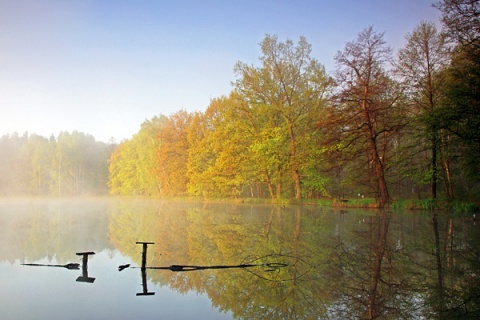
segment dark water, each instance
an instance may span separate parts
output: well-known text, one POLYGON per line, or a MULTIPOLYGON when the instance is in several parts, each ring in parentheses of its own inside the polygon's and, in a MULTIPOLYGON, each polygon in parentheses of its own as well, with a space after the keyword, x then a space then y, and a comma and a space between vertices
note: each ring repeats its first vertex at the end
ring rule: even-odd
POLYGON ((149 201, 64 200, 0 200, 0 300, 0 319, 314 319, 480 319, 480 226, 468 216, 439 212, 435 221, 429 213, 387 212, 354 210, 341 211, 326 208, 172 203, 149 201), (145 256, 145 269, 141 269, 143 245, 136 242, 149 242, 145 256), (83 260, 81 252, 94 252, 83 260))

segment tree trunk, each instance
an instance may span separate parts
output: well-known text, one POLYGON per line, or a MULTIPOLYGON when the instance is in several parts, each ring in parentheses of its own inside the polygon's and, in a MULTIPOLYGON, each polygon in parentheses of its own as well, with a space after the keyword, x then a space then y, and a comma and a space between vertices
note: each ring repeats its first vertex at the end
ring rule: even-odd
POLYGON ((389 225, 389 218, 387 213, 381 211, 379 219, 379 236, 377 242, 373 248, 375 260, 374 265, 372 281, 372 285, 370 289, 369 295, 368 308, 368 319, 375 319, 379 317, 380 313, 378 301, 378 296, 380 295, 378 286, 381 282, 382 261, 385 255, 387 243, 387 237, 389 225))
POLYGON ((277 181, 278 179, 276 186, 276 196, 277 200, 280 200, 281 198, 281 180, 282 178, 281 171, 278 167, 277 172, 277 181))
POLYGON ((383 164, 378 152, 377 143, 377 139, 375 131, 373 127, 373 123, 370 117, 370 111, 367 104, 368 96, 368 89, 365 85, 364 92, 362 102, 362 107, 364 115, 364 119, 366 124, 368 128, 369 148, 369 152, 372 158, 376 183, 376 188, 378 192, 377 200, 378 202, 378 206, 382 208, 389 202, 389 197, 388 190, 384 174, 383 164))
POLYGON ((389 195, 387 185, 384 174, 383 164, 381 159, 379 158, 377 149, 375 141, 371 140, 371 148, 372 156, 374 156, 374 161, 376 177, 378 188, 379 196, 378 200, 379 200, 378 204, 381 209, 388 204, 389 200, 389 195))
POLYGON ((440 156, 443 167, 442 168, 442 174, 444 183, 444 187, 446 194, 449 199, 453 199, 453 187, 452 183, 450 167, 448 159, 448 155, 446 153, 446 148, 448 147, 449 137, 445 138, 445 137, 441 132, 442 142, 442 146, 440 150, 441 151, 440 156))
POLYGON ((296 148, 295 139, 293 131, 293 126, 290 120, 288 119, 287 118, 288 123, 288 127, 290 139, 290 145, 291 165, 292 175, 295 185, 295 199, 300 199, 301 197, 301 190, 300 175, 298 169, 298 167, 296 161, 296 148))
POLYGON ((438 175, 437 170, 438 172, 437 163, 437 142, 436 135, 434 132, 433 136, 434 135, 431 142, 432 144, 431 148, 432 153, 432 157, 431 164, 432 168, 431 187, 431 195, 433 199, 436 199, 437 195, 437 185, 438 175))
POLYGON ((449 162, 446 160, 444 164, 446 179, 445 179, 447 184, 446 188, 447 192, 447 195, 449 199, 453 199, 454 198, 453 191, 452 181, 451 177, 451 173, 450 169, 449 162))
POLYGON ((268 173, 265 173, 266 181, 270 195, 272 200, 274 199, 274 196, 273 187, 269 176, 268 173))
POLYGON ((444 300, 443 279, 443 271, 441 259, 440 244, 437 215, 434 213, 433 220, 432 218, 435 244, 435 252, 437 271, 437 284, 438 304, 439 302, 438 309, 440 314, 440 318, 443 319, 444 300))

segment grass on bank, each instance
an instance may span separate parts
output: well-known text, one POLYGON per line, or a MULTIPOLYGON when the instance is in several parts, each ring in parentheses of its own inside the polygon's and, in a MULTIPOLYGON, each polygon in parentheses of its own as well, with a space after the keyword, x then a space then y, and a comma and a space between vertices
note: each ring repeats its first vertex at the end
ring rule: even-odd
MULTIPOLYGON (((441 210, 452 211, 456 213, 465 213, 478 212, 480 209, 476 203, 462 200, 440 199, 396 199, 388 206, 393 209, 416 210, 428 211, 441 210)), ((300 204, 303 205, 312 205, 322 207, 362 208, 378 208, 374 198, 355 198, 347 199, 325 198, 321 198, 319 199, 312 199, 292 200, 286 199, 274 200, 275 204, 284 205, 300 204)), ((271 202, 271 199, 255 199, 241 199, 241 203, 262 203, 271 202)))
MULTIPOLYGON (((167 201, 192 202, 225 203, 258 204, 274 204, 282 206, 289 205, 307 205, 323 207, 358 208, 378 208, 374 198, 353 198, 341 199, 328 197, 316 199, 302 199, 298 200, 294 199, 248 198, 212 198, 206 199, 202 197, 180 197, 172 199, 170 197, 167 201)), ((430 211, 439 210, 452 211, 459 214, 466 213, 479 212, 480 208, 478 204, 474 202, 462 200, 442 199, 395 199, 390 204, 388 208, 400 210, 411 210, 430 211)))
POLYGON ((456 213, 467 213, 480 211, 478 205, 473 202, 465 201, 461 200, 441 199, 398 199, 391 203, 391 207, 395 209, 418 210, 424 210, 428 211, 439 210, 445 210, 452 211, 456 213))

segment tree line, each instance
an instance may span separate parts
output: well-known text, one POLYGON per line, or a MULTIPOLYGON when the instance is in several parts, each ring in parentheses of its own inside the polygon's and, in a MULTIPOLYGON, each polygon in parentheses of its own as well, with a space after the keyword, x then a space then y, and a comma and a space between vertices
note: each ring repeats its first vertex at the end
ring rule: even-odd
POLYGON ((168 117, 162 115, 144 122, 136 135, 120 144, 109 160, 109 189, 112 194, 163 197, 192 195, 208 197, 313 198, 323 196, 373 196, 380 207, 388 204, 393 197, 467 197, 478 199, 479 190, 480 112, 479 108, 480 36, 478 1, 444 0, 435 5, 443 14, 443 30, 437 30, 434 23, 424 21, 407 34, 405 46, 394 55, 381 34, 369 26, 335 55, 336 71, 328 75, 323 65, 311 56, 311 46, 303 36, 295 43, 289 39, 282 43, 276 35, 267 35, 260 44, 262 53, 258 65, 239 62, 234 67, 236 77, 230 94, 212 100, 205 112, 191 113, 180 111, 168 117))
POLYGON ((0 137, 0 195, 6 196, 19 195, 52 195, 59 196, 103 194, 107 194, 108 166, 108 159, 111 153, 117 146, 97 141, 90 135, 76 131, 71 132, 62 132, 56 137, 47 138, 34 134, 25 133, 21 136, 16 133, 0 137))

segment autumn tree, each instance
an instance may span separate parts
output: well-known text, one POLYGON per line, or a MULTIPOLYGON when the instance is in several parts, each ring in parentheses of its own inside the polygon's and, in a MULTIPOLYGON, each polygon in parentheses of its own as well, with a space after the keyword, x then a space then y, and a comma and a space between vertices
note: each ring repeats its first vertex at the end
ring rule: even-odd
POLYGON ((109 161, 109 189, 111 194, 157 196, 159 195, 159 188, 155 170, 157 163, 159 141, 157 135, 167 120, 166 116, 156 116, 150 120, 146 120, 141 126, 140 131, 130 139, 122 142, 111 155, 109 161))
POLYGON ((386 67, 391 57, 391 49, 386 46, 382 33, 376 33, 371 26, 360 33, 355 41, 347 43, 344 50, 338 53, 335 57, 337 65, 336 80, 338 87, 333 107, 330 110, 331 130, 335 135, 331 141, 334 149, 351 155, 350 159, 362 159, 363 168, 359 168, 372 187, 379 206, 384 207, 390 201, 386 175, 388 168, 392 138, 402 125, 401 111, 397 105, 398 91, 395 84, 387 74, 386 67))
POLYGON ((188 130, 189 150, 188 170, 189 182, 189 192, 195 195, 236 197, 242 194, 243 190, 255 183, 252 154, 250 149, 252 130, 247 121, 241 117, 242 102, 233 93, 228 97, 223 97, 212 100, 205 113, 195 115, 192 124, 188 130))
POLYGON ((278 119, 282 122, 276 123, 276 127, 284 131, 287 138, 288 152, 288 162, 294 185, 296 199, 301 198, 302 172, 301 164, 302 160, 298 144, 309 131, 308 120, 317 117, 324 103, 328 89, 329 81, 323 66, 310 56, 311 52, 311 46, 303 36, 296 46, 290 39, 283 43, 278 41, 276 36, 267 35, 260 45, 263 54, 260 58, 261 66, 257 67, 240 62, 236 63, 235 70, 238 78, 234 85, 238 93, 244 97, 254 113, 260 109, 267 112, 261 115, 274 119, 278 119))
POLYGON ((157 134, 158 143, 155 170, 155 174, 161 196, 184 195, 187 189, 188 178, 187 173, 188 152, 189 146, 187 136, 187 130, 192 120, 192 114, 185 111, 180 111, 167 118, 165 123, 157 134))
POLYGON ((440 105, 444 97, 445 75, 445 69, 449 61, 449 52, 444 38, 436 29, 433 23, 427 22, 422 22, 410 33, 406 37, 406 45, 399 51, 396 71, 402 83, 409 107, 410 130, 415 133, 412 142, 410 155, 404 156, 404 160, 411 159, 418 159, 425 151, 429 152, 428 168, 420 167, 419 171, 427 174, 426 179, 430 180, 431 198, 437 198, 437 188, 440 172, 443 173, 445 184, 445 191, 448 196, 452 196, 451 178, 449 165, 447 157, 447 138, 436 121, 432 121, 432 115, 440 105))
POLYGON ((189 148, 187 166, 187 173, 189 180, 187 187, 187 191, 189 194, 197 196, 202 194, 205 198, 214 193, 215 188, 210 177, 211 168, 213 164, 215 157, 213 150, 210 145, 210 134, 213 128, 207 115, 209 108, 208 107, 205 113, 198 112, 193 114, 191 124, 187 131, 187 140, 189 144, 189 148))
POLYGON ((130 140, 126 140, 121 143, 110 156, 109 161, 109 176, 108 185, 110 194, 127 195, 134 195, 141 194, 141 189, 143 188, 136 177, 137 175, 137 170, 136 163, 138 159, 133 142, 130 140))

